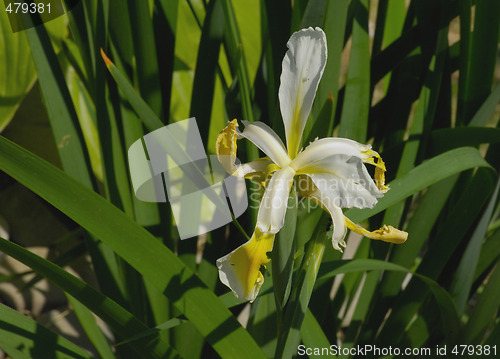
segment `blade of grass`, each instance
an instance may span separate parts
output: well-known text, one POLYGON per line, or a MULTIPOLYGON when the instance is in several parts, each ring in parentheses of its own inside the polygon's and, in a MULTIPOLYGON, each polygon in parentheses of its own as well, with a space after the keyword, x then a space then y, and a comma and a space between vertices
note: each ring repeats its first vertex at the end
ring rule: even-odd
POLYGON ((2 74, 2 80, 0 83, 0 132, 8 125, 22 101, 33 85, 37 76, 34 64, 30 55, 30 50, 24 32, 13 33, 9 23, 8 14, 5 10, 4 2, 0 7, 0 46, 2 49, 0 52, 0 71, 2 74))
MULTIPOLYGON (((276 336, 277 330, 277 320, 276 301, 272 290, 268 290, 267 294, 261 293, 253 304, 250 309, 250 314, 247 329, 249 332, 259 345, 268 358, 273 357, 276 347, 277 340, 276 336)), ((265 277, 264 283, 272 283, 271 278, 265 277)))
POLYGON ((485 242, 481 248, 481 252, 480 256, 474 277, 474 282, 487 271, 497 260, 500 256, 500 229, 497 229, 492 235, 487 238, 485 242))
POLYGON ((407 273, 411 273, 421 281, 431 292, 439 305, 439 309, 442 317, 441 321, 444 327, 445 332, 450 336, 455 336, 458 334, 459 322, 459 318, 453 300, 447 291, 432 279, 424 275, 417 273, 413 273, 407 268, 392 263, 379 260, 369 259, 358 259, 360 260, 336 261, 323 263, 322 267, 318 275, 318 284, 341 273, 358 272, 362 272, 371 270, 378 271, 384 270, 389 271, 393 271, 407 273))
POLYGON ((216 0, 209 3, 202 31, 198 53, 191 100, 190 116, 196 118, 203 142, 206 148, 208 142, 210 119, 215 90, 215 83, 219 54, 224 32, 224 15, 220 0, 216 0))
POLYGON ((369 0, 355 0, 355 18, 353 24, 351 49, 350 60, 345 89, 345 94, 340 123, 340 129, 339 136, 349 138, 363 143, 366 140, 368 116, 370 107, 370 52, 369 43, 368 24, 369 0))
MULTIPOLYGON (((315 233, 307 245, 304 256, 293 287, 289 302, 285 309, 282 326, 279 329, 277 346, 274 358, 292 358, 296 353, 300 338, 300 331, 314 287, 316 279, 322 259, 325 247, 326 239, 326 232, 323 228, 318 227, 315 233)), ((322 215, 326 218, 326 213, 322 215)))
POLYGON ((477 127, 458 127, 456 128, 451 128, 439 129, 432 131, 429 146, 430 146, 429 151, 431 155, 436 155, 452 149, 463 146, 478 146, 484 143, 500 143, 500 129, 495 128, 477 127))
MULTIPOLYGON (((302 341, 305 347, 310 348, 330 348, 330 342, 320 325, 310 310, 308 309, 305 314, 300 333, 302 341)), ((314 355, 315 358, 330 358, 330 355, 314 355)))
MULTIPOLYGON (((469 48, 463 48, 467 57, 462 60, 460 74, 467 77, 459 89, 459 100, 463 106, 459 106, 459 114, 458 123, 469 123, 474 114, 491 92, 491 87, 496 64, 500 19, 497 15, 500 11, 500 2, 491 0, 479 2, 475 4, 474 24, 474 30, 470 36, 469 48)), ((463 11, 472 11, 468 6, 469 2, 467 2, 463 11)), ((465 31, 469 31, 470 27, 465 27, 465 31)))
POLYGON ((262 67, 266 69, 266 82, 261 91, 265 91, 266 97, 264 112, 268 119, 268 124, 275 130, 278 135, 284 136, 284 129, 281 117, 278 99, 278 92, 284 49, 283 47, 287 42, 290 35, 291 9, 292 3, 286 0, 280 0, 271 2, 261 0, 262 18, 262 24, 263 28, 262 32, 263 54, 264 57, 262 67))
POLYGON ((162 119, 162 104, 161 87, 159 81, 159 75, 158 64, 156 56, 156 51, 155 36, 150 9, 148 1, 142 1, 128 0, 129 14, 129 19, 131 27, 136 65, 137 78, 140 92, 145 101, 154 112, 162 119))
POLYGON ((172 88, 174 72, 175 52, 176 41, 179 0, 154 0, 153 18, 154 30, 156 34, 163 34, 160 36, 156 36, 156 44, 159 72, 159 79, 162 91, 163 112, 167 118, 171 121, 171 111, 172 88))
POLYGON ((500 266, 497 264, 486 284, 484 290, 475 306, 470 314, 469 319, 465 327, 464 331, 463 343, 470 344, 478 344, 482 342, 482 339, 490 324, 496 316, 497 311, 500 304, 500 266))
POLYGON ((468 243, 464 253, 461 258, 459 265, 455 273, 453 281, 451 285, 450 292, 455 302, 459 313, 463 313, 470 295, 470 292, 473 284, 475 271, 477 267, 480 256, 481 249, 488 225, 490 222, 493 211, 497 202, 498 193, 500 185, 500 180, 499 180, 491 198, 480 219, 468 243))
MULTIPOLYGON (((426 193, 421 199, 419 205, 416 210, 406 229, 411 236, 404 246, 397 246, 392 253, 390 259, 391 262, 409 268, 413 267, 416 260, 445 206, 454 186, 458 179, 458 175, 454 175, 431 186, 426 193)), ((381 298, 387 298, 392 297, 401 291, 401 285, 406 275, 399 273, 392 272, 385 275, 380 285, 381 298)), ((384 314, 378 319, 382 322, 384 314)), ((378 312, 382 313, 383 309, 378 312)))
MULTIPOLYGON (((236 17, 234 11, 231 0, 220 0, 224 12, 226 28, 225 39, 224 43, 230 66, 232 70, 236 75, 239 92, 241 99, 243 120, 247 120, 251 123, 254 122, 254 117, 252 103, 252 93, 251 86, 245 54, 236 17)), ((246 147, 247 160, 253 160, 258 158, 258 149, 247 140, 246 147)), ((257 209, 251 207, 250 212, 253 224, 257 218, 257 209)), ((249 190, 256 193, 257 188, 256 184, 251 183, 249 190)), ((230 118, 233 114, 229 113, 230 118)))
POLYGON ((195 326, 221 356, 257 358, 263 356, 262 352, 252 339, 214 294, 208 290, 193 272, 188 268, 166 247, 162 245, 149 233, 101 197, 78 183, 64 173, 0 136, 0 168, 5 172, 39 195, 60 210, 109 246, 171 300, 174 304, 195 326), (79 201, 79 206, 74 205, 75 198, 79 201), (243 346, 246 350, 242 351, 243 346))
POLYGON ((297 220, 297 197, 294 183, 289 195, 285 220, 286 226, 283 227, 277 235, 271 252, 273 285, 276 303, 276 307, 278 311, 278 323, 281 324, 281 314, 288 300, 290 293, 292 278, 292 273, 294 261, 294 257, 296 250, 296 243, 295 236, 297 220))
MULTIPOLYGON (((27 36, 38 73, 40 85, 47 110, 63 167, 67 173, 88 188, 94 188, 94 179, 90 176, 91 170, 87 152, 85 148, 76 113, 57 58, 46 30, 44 26, 26 29, 27 36)), ((121 283, 115 259, 110 249, 89 237, 88 243, 94 266, 101 269, 99 280, 103 288, 119 300, 123 293, 119 287, 121 283)))
MULTIPOLYGON (((396 174, 396 178, 402 177, 410 171, 418 160, 418 155, 421 147, 425 147, 427 129, 432 127, 435 114, 441 91, 441 82, 443 77, 443 68, 445 64, 445 57, 448 41, 448 26, 442 26, 438 32, 438 38, 435 50, 435 54, 431 60, 419 98, 409 132, 409 138, 405 142, 398 168, 396 174)), ((352 318, 354 325, 349 326, 348 333, 352 340, 359 336, 360 328, 365 325, 364 320, 368 318, 367 322, 379 321, 382 311, 373 311, 371 302, 378 300, 383 291, 376 291, 377 280, 383 273, 372 272, 368 274, 352 318), (374 319, 370 318, 368 312, 373 313, 374 319), (376 300, 371 299, 375 294, 376 300)), ((382 223, 399 227, 407 202, 402 201, 388 208, 384 214, 382 223)), ((387 257, 391 250, 391 246, 372 243, 375 258, 383 259, 387 257)), ((360 341, 371 341, 367 336, 374 335, 374 331, 366 330, 361 333, 360 341)))
POLYGON ((391 190, 384 195, 373 209, 350 209, 345 213, 353 222, 359 222, 374 215, 391 206, 401 200, 431 185, 456 173, 475 167, 487 167, 491 168, 475 148, 463 147, 446 152, 433 158, 416 167, 406 175, 391 182, 390 185, 391 190))
MULTIPOLYGON (((322 126, 322 137, 331 136, 333 132, 334 125, 335 111, 337 107, 338 95, 338 88, 341 66, 341 61, 342 51, 344 47, 344 40, 347 15, 349 4, 348 0, 334 1, 336 2, 327 1, 324 17, 318 26, 322 27, 326 35, 328 46, 327 62, 322 79, 318 87, 316 98, 311 111, 311 115, 304 131, 304 138, 308 139, 302 143, 307 144, 315 138, 314 131, 315 126, 322 126), (332 105, 332 109, 328 116, 323 117, 324 107, 332 105)), ((312 6, 314 3, 310 2, 308 6, 312 6)))
POLYGON ((138 94, 129 82, 128 80, 108 58, 101 48, 101 54, 110 72, 123 94, 127 99, 134 110, 144 123, 146 127, 149 131, 153 131, 162 127, 164 125, 156 114, 138 94))
POLYGON ((496 107, 500 101, 500 84, 495 87, 495 88, 484 102, 471 120, 468 126, 470 127, 479 126, 485 126, 491 116, 495 113, 496 107))
POLYGON ((231 66, 237 77, 241 98, 243 113, 243 119, 254 123, 254 119, 252 107, 252 100, 250 80, 247 67, 245 53, 243 48, 237 21, 231 1, 232 0, 220 0, 223 8, 227 29, 227 38, 224 40, 227 47, 228 56, 231 66))
POLYGON ((0 347, 5 349, 13 355, 13 359, 22 358, 40 358, 44 357, 59 358, 75 358, 80 359, 89 358, 93 358, 89 353, 69 341, 65 338, 47 329, 35 321, 16 311, 0 303, 0 347))
MULTIPOLYGON (((466 234, 491 193, 495 183, 491 172, 484 168, 480 168, 467 186, 462 190, 463 192, 440 226, 435 235, 439 240, 431 242, 426 254, 418 267, 418 272, 432 279, 436 280, 448 265, 453 269, 453 254, 462 241, 467 241, 466 234)), ((394 305, 391 313, 377 339, 377 345, 384 345, 401 340, 407 326, 419 309, 427 293, 421 283, 411 280, 394 305)))
MULTIPOLYGON (((65 291, 67 295, 71 296, 92 311, 107 323, 121 337, 125 339, 139 334, 149 329, 149 328, 135 317, 112 300, 77 278, 63 270, 56 265, 7 240, 0 238, 0 247, 3 252, 16 259, 31 268, 39 274, 45 277, 65 291)), ((144 341, 137 341, 131 344, 136 353, 146 358, 152 356, 156 358, 163 358, 165 355, 175 357, 175 351, 166 344, 158 340, 157 336, 144 341)))
POLYGON ((95 319, 93 315, 89 309, 75 299, 69 295, 67 295, 68 300, 85 332, 95 349, 99 356, 103 359, 111 359, 116 358, 107 339, 101 329, 97 324, 95 319))
POLYGON ((39 81, 45 104, 49 117, 63 167, 65 171, 89 188, 93 188, 93 182, 89 175, 89 166, 82 135, 79 129, 78 119, 67 87, 61 69, 59 68, 58 61, 47 33, 43 26, 39 26, 35 28, 30 28, 25 31, 28 39, 37 71, 39 75, 39 81))

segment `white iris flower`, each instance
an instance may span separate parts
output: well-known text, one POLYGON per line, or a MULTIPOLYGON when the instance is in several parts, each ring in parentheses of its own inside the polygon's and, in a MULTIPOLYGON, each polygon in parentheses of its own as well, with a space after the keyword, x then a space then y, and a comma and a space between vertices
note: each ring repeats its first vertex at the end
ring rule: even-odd
POLYGON ((256 228, 250 240, 229 254, 217 260, 217 264, 221 281, 230 288, 240 300, 254 301, 264 280, 260 268, 270 261, 266 254, 272 250, 275 234, 283 227, 289 193, 295 175, 307 183, 306 189, 298 188, 299 196, 310 198, 320 204, 331 215, 333 226, 332 245, 337 251, 346 246, 344 239, 348 228, 367 237, 394 243, 402 243, 407 239, 407 233, 389 226, 371 232, 351 222, 342 212, 343 207, 372 208, 389 188, 385 184, 385 165, 378 153, 372 150, 370 145, 364 145, 350 139, 330 137, 316 140, 299 152, 303 130, 307 121, 327 59, 326 36, 320 28, 307 28, 294 33, 287 43, 288 50, 283 60, 279 98, 286 138, 286 148, 278 135, 264 123, 243 121, 244 130, 239 132, 237 121, 233 120, 218 136, 216 147, 220 162, 232 175, 260 180, 267 183, 258 213, 256 228), (236 140, 244 137, 251 141, 268 156, 245 164, 236 165, 236 140), (375 165, 375 182, 369 174, 364 163, 375 165))

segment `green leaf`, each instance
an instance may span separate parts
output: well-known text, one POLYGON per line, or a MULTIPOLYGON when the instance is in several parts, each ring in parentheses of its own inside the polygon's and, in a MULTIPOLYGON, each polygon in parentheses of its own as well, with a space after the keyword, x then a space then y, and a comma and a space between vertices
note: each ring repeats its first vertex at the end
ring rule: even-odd
MULTIPOLYGON (((395 246, 391 255, 390 261, 395 264, 410 268, 414 265, 415 261, 425 244, 440 214, 442 213, 446 203, 458 178, 458 175, 454 175, 435 184, 430 187, 420 201, 419 205, 416 210, 406 229, 411 235, 410 239, 401 246, 395 246)), ((385 274, 379 288, 382 297, 391 297, 397 295, 401 290, 401 285, 406 275, 402 273, 393 272, 385 274)))
POLYGON ((68 295, 68 300, 85 332, 91 342, 96 350, 100 357, 104 359, 111 359, 115 358, 114 354, 111 348, 111 346, 106 337, 99 326, 97 325, 96 320, 91 311, 79 302, 72 297, 68 295))
POLYGON ((396 179, 390 183, 390 190, 381 198, 373 209, 350 209, 345 213, 353 222, 359 222, 376 214, 415 193, 435 183, 452 175, 474 167, 490 167, 488 163, 483 159, 476 148, 463 147, 446 152, 427 161, 413 169, 406 175, 396 179))
POLYGON ((87 187, 92 188, 93 184, 90 175, 89 166, 83 142, 83 137, 79 128, 78 119, 61 69, 58 63, 57 57, 52 47, 50 39, 44 26, 39 26, 25 30, 38 74, 40 86, 52 129, 58 149, 62 164, 66 172, 77 179, 87 187))
POLYGON ((0 87, 0 132, 5 128, 13 117, 17 109, 32 86, 36 78, 36 73, 29 46, 26 39, 24 32, 13 33, 5 8, 5 3, 0 4, 0 72, 1 76, 0 87))
MULTIPOLYGON (((327 263, 323 263, 322 267, 318 276, 318 283, 341 273, 370 271, 373 270, 384 270, 411 273, 408 269, 399 265, 379 260, 367 259, 358 259, 360 260, 340 261, 336 261, 327 263)), ((446 290, 433 280, 423 275, 416 273, 412 274, 424 282, 433 295, 439 305, 440 312, 442 317, 441 320, 445 333, 451 337, 457 335, 460 321, 454 304, 452 299, 446 290)))
POLYGON ((495 88, 481 106, 469 123, 469 127, 478 126, 485 126, 492 115, 494 114, 496 107, 500 101, 500 85, 497 85, 495 88))
MULTIPOLYGON (((460 74, 465 77, 465 81, 460 83, 459 92, 459 123, 468 123, 484 101, 490 95, 496 65, 500 19, 497 15, 500 11, 500 1, 480 1, 475 4, 474 23, 474 30, 471 34, 468 48, 464 49, 463 54, 466 56, 461 64, 460 74)), ((466 32, 471 27, 466 27, 466 32)), ((473 11, 470 7, 467 11, 473 11)))
POLYGON ((161 119, 162 105, 161 89, 159 79, 159 72, 156 54, 155 34, 149 4, 147 1, 142 1, 128 0, 130 26, 133 39, 134 51, 139 89, 143 99, 161 119))
MULTIPOLYGON (((251 308, 249 320, 246 328, 262 349, 268 358, 272 358, 276 349, 277 340, 276 335, 278 328, 277 324, 278 320, 277 317, 276 302, 273 291, 267 288, 266 293, 262 292, 256 299, 251 308)), ((264 284, 271 283, 271 278, 266 278, 264 284)), ((273 265, 271 261, 269 265, 273 265)))
POLYGON ((143 228, 135 223, 127 216, 101 197, 83 186, 59 170, 0 136, 0 168, 60 210, 110 247, 120 256, 131 265, 158 289, 163 292, 198 330, 221 356, 236 358, 244 357, 253 358, 263 357, 262 351, 222 303, 181 260, 143 228), (243 346, 246 350, 242 351, 243 346))
MULTIPOLYGON (((310 310, 308 309, 305 315, 300 332, 301 337, 302 341, 307 348, 329 348, 331 344, 325 334, 318 322, 310 310)), ((329 358, 332 356, 326 355, 315 355, 314 358, 329 358)))
POLYGON ((63 337, 51 331, 24 315, 0 303, 0 348, 4 349, 11 354, 13 359, 34 358, 70 358, 84 359, 85 358, 94 358, 84 350, 69 341, 63 337))
MULTIPOLYGON (((434 237, 440 240, 429 241, 429 246, 418 267, 419 273, 435 280, 446 273, 446 269, 450 268, 457 269, 452 263, 456 260, 454 256, 459 245, 464 245, 468 240, 467 232, 471 227, 480 211, 487 201, 495 186, 495 178, 489 168, 479 168, 465 187, 459 189, 457 199, 453 202, 449 211, 444 215, 443 220, 437 228, 434 237)), ((396 340, 401 340, 407 326, 422 306, 428 293, 425 287, 420 282, 411 280, 397 300, 393 305, 392 311, 385 322, 384 326, 379 335, 377 341, 377 345, 386 345, 396 340)))
MULTIPOLYGON (((39 274, 47 278, 66 292, 66 294, 74 298, 71 302, 78 301, 104 320, 120 337, 127 338, 135 336, 149 329, 147 326, 111 299, 107 297, 79 279, 70 274, 51 262, 34 254, 27 250, 7 240, 0 238, 0 250, 10 256, 31 268, 39 274)), ((159 341, 154 337, 145 341, 132 343, 131 347, 140 355, 145 358, 153 357, 156 358, 162 358, 166 355, 175 357, 175 352, 165 342, 159 341)), ((88 314, 83 312, 77 303, 76 313, 79 319, 83 319, 82 325, 86 330, 96 325, 89 322, 88 314)), ((103 338, 96 333, 91 333, 90 335, 93 342, 99 342, 101 346, 103 338)))
POLYGON ((361 142, 365 141, 367 133, 367 128, 370 105, 370 50, 369 45, 368 22, 369 0, 355 0, 355 18, 353 24, 350 60, 345 89, 345 95, 341 115, 339 136, 349 138, 361 142))
POLYGON ((484 143, 500 143, 500 129, 495 128, 477 127, 459 127, 457 128, 447 128, 434 130, 431 134, 430 150, 432 154, 439 154, 457 147, 468 146, 477 146, 484 143))
POLYGON ((492 214, 496 204, 500 185, 500 181, 499 179, 493 194, 478 223, 468 243, 464 253, 461 258, 459 265, 455 273, 450 292, 454 299, 459 312, 462 313, 465 309, 465 307, 469 298, 474 279, 474 275, 479 261, 481 249, 486 232, 491 219, 492 219, 492 214))
POLYGON ((482 342, 482 337, 487 330, 489 325, 494 321, 497 312, 500 305, 500 267, 497 263, 477 303, 471 312, 469 319, 464 330, 464 343, 469 344, 478 344, 482 342))
POLYGON ((155 113, 139 95, 127 79, 109 59, 101 49, 101 54, 112 76, 125 97, 148 129, 149 131, 153 131, 163 126, 163 124, 155 113))
POLYGON ((261 59, 262 45, 261 22, 260 12, 261 2, 260 0, 249 0, 245 1, 231 0, 234 13, 241 39, 241 45, 245 50, 245 61, 247 66, 248 76, 251 85, 253 84, 261 59))
POLYGON ((482 244, 480 258, 478 264, 476 268, 476 272, 474 276, 474 280, 477 280, 479 276, 480 276, 493 265, 500 255, 500 228, 498 228, 493 234, 488 237, 483 245, 482 244))
POLYGON ((285 217, 285 221, 286 225, 278 233, 275 240, 271 254, 272 266, 272 274, 275 297, 278 310, 280 314, 287 302, 290 294, 293 267, 296 248, 295 234, 297 219, 297 197, 294 184, 288 198, 287 209, 285 217))
MULTIPOLYGON (((297 349, 300 339, 300 330, 308 307, 325 249, 327 232, 320 226, 308 243, 300 268, 296 276, 289 302, 286 306, 281 326, 279 332, 278 341, 274 358, 290 358, 297 353, 297 349)), ((322 216, 326 216, 326 211, 322 216)))
POLYGON ((223 38, 224 31, 224 16, 221 4, 219 0, 210 3, 205 20, 199 47, 195 74, 193 84, 193 88, 190 111, 190 116, 195 117, 203 140, 205 147, 208 142, 209 131, 211 123, 211 119, 212 107, 215 93, 216 77, 218 66, 219 52, 223 38))
POLYGON ((252 103, 251 81, 249 76, 245 53, 235 12, 231 0, 221 0, 224 12, 227 29, 227 36, 225 42, 228 49, 228 58, 231 66, 237 77, 242 105, 243 115, 243 119, 250 122, 254 122, 252 103))

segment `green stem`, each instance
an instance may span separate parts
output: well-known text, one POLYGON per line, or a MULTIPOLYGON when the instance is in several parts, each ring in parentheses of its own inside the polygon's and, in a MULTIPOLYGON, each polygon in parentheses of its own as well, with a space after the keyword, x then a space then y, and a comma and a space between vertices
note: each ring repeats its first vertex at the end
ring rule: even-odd
MULTIPOLYGON (((322 226, 318 226, 311 240, 307 243, 305 253, 297 277, 295 284, 292 288, 292 292, 290 300, 285 309, 283 322, 279 333, 277 346, 274 358, 291 358, 296 354, 298 345, 300 340, 300 331, 308 306, 323 256, 326 244, 326 237, 327 233, 322 226)), ((322 216, 326 216, 326 211, 322 216)))

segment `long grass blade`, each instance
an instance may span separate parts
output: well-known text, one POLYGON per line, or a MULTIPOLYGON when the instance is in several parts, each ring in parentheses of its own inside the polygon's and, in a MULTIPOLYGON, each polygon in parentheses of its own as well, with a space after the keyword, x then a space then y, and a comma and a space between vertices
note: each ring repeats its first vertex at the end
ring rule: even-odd
POLYGON ((59 170, 5 139, 0 137, 0 168, 32 190, 78 223, 109 246, 171 300, 174 304, 195 326, 221 356, 258 358, 263 356, 262 352, 252 339, 214 294, 208 290, 198 277, 188 268, 166 247, 161 244, 149 233, 101 197, 78 183, 59 170), (75 198, 79 200, 79 206, 74 205, 75 198), (95 215, 95 209, 99 209, 99 216, 95 215), (239 350, 243 346, 247 347, 245 351, 239 350), (36 179, 32 174, 37 173, 36 179))

